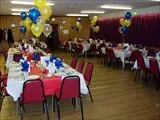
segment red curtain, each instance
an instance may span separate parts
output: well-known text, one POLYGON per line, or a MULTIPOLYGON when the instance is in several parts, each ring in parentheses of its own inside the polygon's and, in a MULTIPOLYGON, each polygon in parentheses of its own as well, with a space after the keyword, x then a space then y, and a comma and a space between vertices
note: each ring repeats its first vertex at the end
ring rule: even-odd
MULTIPOLYGON (((154 13, 150 14, 144 14, 135 16, 131 18, 132 23, 128 30, 124 35, 125 41, 130 43, 131 44, 140 44, 145 46, 160 47, 160 13, 154 13)), ((121 18, 114 18, 110 19, 103 19, 99 20, 100 31, 96 34, 96 38, 103 38, 107 40, 108 41, 113 41, 122 42, 122 37, 120 33, 118 31, 119 26, 120 28, 119 19, 121 18)))

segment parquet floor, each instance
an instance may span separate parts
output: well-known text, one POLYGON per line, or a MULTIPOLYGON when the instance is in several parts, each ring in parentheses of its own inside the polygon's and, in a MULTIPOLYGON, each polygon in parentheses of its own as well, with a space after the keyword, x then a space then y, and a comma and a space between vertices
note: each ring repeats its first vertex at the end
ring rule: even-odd
MULTIPOLYGON (((109 68, 102 66, 104 65, 97 64, 95 58, 89 58, 84 60, 87 62, 91 62, 94 63, 94 69, 91 86, 91 90, 93 97, 94 103, 92 104, 90 100, 89 95, 83 96, 83 100, 84 114, 85 120, 160 120, 160 92, 157 92, 152 86, 144 87, 140 81, 134 81, 134 77, 129 70, 125 69, 125 70, 109 68)), ((16 115, 16 105, 13 101, 11 97, 6 97, 4 100, 1 113, 0 120, 18 120, 21 118, 16 115)), ((61 102, 61 120, 81 120, 80 107, 74 110, 71 105, 71 101, 67 100, 61 102)), ((24 120, 42 120, 46 118, 42 111, 42 104, 33 104, 31 105, 26 105, 26 112, 24 116, 24 120)), ((65 63, 70 63, 71 57, 68 53, 60 52, 56 53, 56 55, 64 59, 65 63)), ((50 120, 57 120, 57 112, 51 112, 51 103, 50 98, 48 98, 49 108, 50 120)), ((3 59, 0 55, 0 68, 3 69, 4 65, 3 59)), ((79 58, 79 62, 80 60, 82 58, 79 58)))

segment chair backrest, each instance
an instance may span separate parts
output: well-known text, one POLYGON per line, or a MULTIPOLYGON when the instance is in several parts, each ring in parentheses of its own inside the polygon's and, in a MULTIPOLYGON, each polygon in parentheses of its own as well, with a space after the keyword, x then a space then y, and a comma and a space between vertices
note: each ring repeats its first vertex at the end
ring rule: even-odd
POLYGON ((69 98, 80 97, 80 78, 77 76, 67 76, 69 77, 65 77, 62 82, 60 92, 58 97, 57 95, 58 99, 65 99, 69 98))
POLYGON ((114 58, 115 58, 115 55, 113 49, 111 49, 113 48, 109 49, 109 57, 114 58))
POLYGON ((44 89, 43 83, 40 79, 36 79, 34 80, 28 80, 24 82, 23 87, 23 91, 20 97, 20 101, 23 103, 21 104, 26 103, 30 103, 39 102, 46 101, 46 99, 44 89))
POLYGON ((159 74, 160 73, 158 63, 156 59, 153 58, 149 60, 150 66, 150 71, 154 74, 159 74))
POLYGON ((148 51, 147 54, 147 56, 151 56, 155 57, 156 55, 157 54, 153 51, 148 51))
POLYGON ((79 53, 83 51, 83 45, 81 44, 77 44, 76 51, 77 52, 79 53))
POLYGON ((146 68, 143 57, 141 56, 140 58, 139 56, 137 60, 138 66, 139 67, 141 68, 139 69, 146 70, 146 68))
POLYGON ((136 57, 135 53, 136 55, 135 51, 132 51, 130 57, 129 56, 129 61, 135 62, 136 61, 136 57))
POLYGON ((77 60, 77 58, 76 57, 72 57, 72 60, 70 65, 74 70, 76 68, 77 60))
POLYGON ((140 51, 135 51, 135 57, 137 61, 139 57, 142 57, 142 52, 140 51))
POLYGON ((82 73, 83 69, 85 63, 84 60, 81 60, 78 66, 78 67, 77 71, 81 73, 82 73))
POLYGON ((27 59, 27 61, 31 61, 33 58, 32 54, 28 54, 27 59))
POLYGON ((22 54, 14 54, 13 59, 14 60, 12 61, 19 62, 22 57, 22 54))
POLYGON ((90 49, 89 50, 94 52, 98 49, 96 49, 96 44, 91 44, 90 49))
POLYGON ((92 63, 88 63, 85 70, 84 75, 84 79, 88 82, 88 86, 90 84, 92 76, 93 68, 93 64, 92 63))

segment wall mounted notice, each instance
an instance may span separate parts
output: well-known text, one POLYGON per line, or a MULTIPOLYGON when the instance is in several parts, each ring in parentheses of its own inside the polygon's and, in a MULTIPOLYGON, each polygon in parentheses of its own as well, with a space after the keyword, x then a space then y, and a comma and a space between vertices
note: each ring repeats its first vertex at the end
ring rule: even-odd
POLYGON ((67 30, 63 30, 63 34, 69 34, 69 31, 67 30))

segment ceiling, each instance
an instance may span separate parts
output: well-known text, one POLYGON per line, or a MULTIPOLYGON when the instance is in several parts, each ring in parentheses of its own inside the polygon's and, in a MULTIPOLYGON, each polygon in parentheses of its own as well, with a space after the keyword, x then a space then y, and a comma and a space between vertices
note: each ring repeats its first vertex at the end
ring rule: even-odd
MULTIPOLYGON (((122 5, 132 6, 133 9, 148 7, 158 6, 156 5, 159 3, 147 0, 49 0, 47 1, 52 1, 56 4, 53 7, 53 15, 57 15, 64 16, 65 14, 72 13, 80 13, 81 10, 105 10, 106 14, 108 12, 116 11, 116 10, 109 10, 100 8, 100 6, 105 4, 122 5)), ((0 15, 11 15, 11 13, 10 9, 13 8, 30 8, 33 6, 23 5, 12 5, 10 1, 12 0, 0 0, 0 15)), ((27 1, 34 1, 32 0, 24 0, 27 1)))

